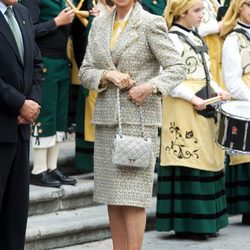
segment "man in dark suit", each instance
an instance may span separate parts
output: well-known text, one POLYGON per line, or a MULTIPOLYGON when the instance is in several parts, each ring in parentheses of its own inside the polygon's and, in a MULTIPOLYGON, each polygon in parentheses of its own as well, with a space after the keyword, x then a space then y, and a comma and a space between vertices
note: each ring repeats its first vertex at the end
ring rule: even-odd
POLYGON ((27 221, 29 194, 29 148, 30 126, 35 120, 39 114, 41 93, 40 84, 43 78, 42 63, 39 51, 35 43, 32 22, 28 11, 15 0, 0 0, 0 250, 20 250, 24 249, 25 233, 27 221))

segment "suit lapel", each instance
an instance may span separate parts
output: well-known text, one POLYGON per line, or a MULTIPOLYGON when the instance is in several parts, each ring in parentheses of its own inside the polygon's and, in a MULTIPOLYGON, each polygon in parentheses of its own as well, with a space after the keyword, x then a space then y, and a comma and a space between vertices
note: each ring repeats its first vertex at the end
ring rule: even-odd
POLYGON ((9 26, 2 13, 0 11, 0 31, 6 39, 14 51, 17 57, 21 64, 23 64, 22 63, 18 49, 14 36, 9 26))
MULTIPOLYGON (((134 8, 128 21, 128 23, 121 34, 116 44, 112 50, 111 51, 113 61, 115 65, 117 65, 120 57, 124 50, 134 43, 138 38, 139 36, 137 30, 138 27, 141 20, 141 6, 137 3, 136 3, 134 8)), ((112 28, 113 23, 113 21, 111 26, 112 28)))
POLYGON ((101 42, 101 47, 105 49, 105 53, 107 57, 108 60, 106 61, 111 62, 111 68, 115 68, 115 64, 114 66, 113 61, 111 54, 110 47, 110 43, 111 35, 113 27, 113 18, 114 20, 115 11, 114 10, 111 14, 107 15, 106 21, 103 24, 105 25, 102 28, 102 32, 105 31, 105 35, 103 37, 103 41, 99 41, 101 42))

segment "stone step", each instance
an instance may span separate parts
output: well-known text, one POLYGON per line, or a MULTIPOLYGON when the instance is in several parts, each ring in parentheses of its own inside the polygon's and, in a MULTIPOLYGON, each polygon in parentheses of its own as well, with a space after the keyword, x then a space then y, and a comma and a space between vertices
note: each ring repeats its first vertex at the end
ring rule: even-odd
MULTIPOLYGON (((61 211, 42 215, 38 215, 29 217, 26 235, 26 250, 42 250, 56 248, 73 245, 102 240, 110 237, 107 210, 105 205, 98 205, 100 206, 95 206, 66 211, 61 211)), ((154 227, 155 214, 156 198, 153 198, 152 207, 147 209, 147 230, 152 230, 154 227)))
MULTIPOLYGON (((74 186, 67 185, 63 185, 59 188, 53 188, 30 185, 30 193, 29 212, 29 216, 50 213, 60 211, 86 207, 96 205, 93 201, 93 190, 94 186, 93 173, 89 174, 84 174, 76 176, 72 176, 77 179, 77 184, 74 186)), ((157 176, 155 173, 154 181, 153 196, 155 196, 156 192, 157 176)))
POLYGON ((94 188, 93 174, 84 174, 82 175, 74 176, 77 180, 76 186, 64 185, 59 188, 53 188, 30 185, 30 193, 29 212, 29 216, 40 214, 43 214, 72 209, 80 208, 94 205, 92 200, 93 198, 93 186, 94 188))

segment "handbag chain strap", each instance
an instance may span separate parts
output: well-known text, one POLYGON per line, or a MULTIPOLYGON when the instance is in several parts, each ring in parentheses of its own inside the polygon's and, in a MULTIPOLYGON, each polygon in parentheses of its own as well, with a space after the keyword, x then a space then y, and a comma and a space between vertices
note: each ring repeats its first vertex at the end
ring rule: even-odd
MULTIPOLYGON (((121 115, 120 98, 120 91, 118 87, 117 90, 117 101, 118 117, 118 132, 120 137, 122 137, 122 128, 121 115)), ((138 106, 140 113, 140 120, 142 132, 142 135, 145 140, 147 140, 147 137, 145 133, 145 128, 143 112, 142 107, 143 106, 139 105, 138 106)))

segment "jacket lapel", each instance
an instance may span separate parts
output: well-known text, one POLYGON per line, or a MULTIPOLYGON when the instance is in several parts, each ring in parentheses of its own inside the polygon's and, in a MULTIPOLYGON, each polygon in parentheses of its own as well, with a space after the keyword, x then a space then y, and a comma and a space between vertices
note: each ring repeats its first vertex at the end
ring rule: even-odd
POLYGON ((102 30, 99 32, 105 32, 105 34, 102 41, 100 41, 101 45, 99 46, 102 48, 104 48, 108 63, 109 61, 111 65, 109 66, 114 69, 115 69, 115 65, 113 64, 113 60, 111 55, 110 46, 110 42, 113 26, 113 21, 115 13, 115 11, 114 10, 111 14, 107 15, 105 22, 103 24, 102 30))
MULTIPOLYGON (((115 65, 117 65, 123 51, 131 45, 137 40, 139 36, 137 30, 139 26, 141 19, 141 10, 142 10, 141 6, 137 3, 136 3, 126 26, 120 36, 115 46, 114 47, 111 51, 112 58, 115 65)), ((113 21, 112 19, 112 23, 113 25, 113 21)))
POLYGON ((22 64, 22 63, 18 49, 14 36, 9 26, 2 13, 0 11, 0 31, 6 39, 14 51, 20 63, 22 64))

